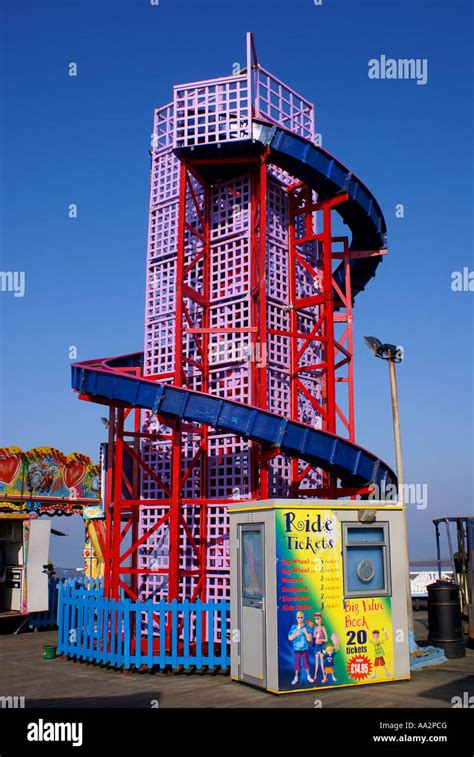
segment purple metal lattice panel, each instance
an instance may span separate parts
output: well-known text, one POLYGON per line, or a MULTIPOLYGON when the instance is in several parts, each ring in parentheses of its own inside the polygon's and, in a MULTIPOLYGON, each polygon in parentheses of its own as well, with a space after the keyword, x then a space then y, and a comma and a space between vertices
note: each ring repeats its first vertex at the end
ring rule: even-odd
MULTIPOLYGON (((144 369, 145 375, 168 373, 173 373, 175 366, 175 343, 176 339, 175 328, 175 316, 167 316, 154 319, 145 324, 145 340, 144 369)), ((183 354, 194 360, 200 360, 198 348, 194 336, 186 332, 183 336, 183 354)), ((190 366, 186 368, 189 377, 195 376, 200 372, 197 367, 190 366)), ((186 329, 188 325, 183 315, 183 325, 186 329)))
POLYGON ((254 86, 255 108, 257 117, 265 118, 313 142, 315 136, 314 105, 278 79, 272 74, 261 67, 259 67, 254 78, 254 86))
POLYGON ((174 106, 175 120, 174 147, 186 147, 196 145, 247 139, 251 134, 251 127, 249 109, 249 97, 247 77, 243 76, 233 76, 181 85, 174 87, 174 106))
POLYGON ((171 151, 167 150, 160 154, 156 153, 153 154, 151 182, 150 206, 153 207, 177 198, 179 193, 179 160, 171 151))
POLYGON ((291 471, 291 461, 287 458, 281 455, 278 455, 270 461, 269 470, 269 481, 270 497, 287 497, 290 493, 290 488, 289 484, 291 471))
MULTIPOLYGON (((267 363, 269 367, 278 367, 284 369, 288 369, 290 362, 290 338, 279 334, 268 333, 267 340, 267 363)), ((288 332, 290 323, 288 309, 272 302, 268 300, 267 307, 267 325, 269 332, 272 330, 288 332)))
POLYGON ((274 241, 278 242, 286 247, 288 242, 288 198, 286 189, 276 182, 270 179, 268 182, 267 201, 267 237, 274 241))
POLYGON ((208 573, 215 573, 218 571, 228 571, 230 567, 229 521, 226 504, 213 504, 207 507, 207 541, 208 545, 207 556, 207 569, 208 573))
POLYGON ((247 236, 239 236, 213 243, 211 250, 211 302, 248 295, 250 290, 250 272, 249 245, 247 236))
MULTIPOLYGON (((322 428, 322 421, 321 414, 305 393, 306 392, 300 390, 298 394, 298 412, 299 420, 304 423, 318 429, 322 428)), ((311 374, 307 375, 301 372, 299 379, 307 392, 312 397, 321 405, 322 401, 322 385, 317 375, 311 374)))
POLYGON ((175 340, 175 317, 170 317, 158 318, 146 324, 145 331, 145 340, 144 369, 145 375, 149 374, 170 373, 174 370, 174 360, 175 356, 174 352, 175 340))
MULTIPOLYGON (((165 526, 154 531, 138 549, 138 569, 166 569, 169 563, 169 529, 165 526)), ((168 511, 168 507, 154 506, 141 506, 139 510, 139 532, 141 536, 149 531, 168 511)), ((149 577, 150 582, 156 581, 159 584, 158 575, 149 577)))
MULTIPOLYGON (((169 562, 169 528, 166 521, 159 529, 155 530, 139 548, 138 559, 138 569, 153 570, 167 569, 169 562)), ((184 571, 192 571, 196 569, 197 557, 193 545, 189 539, 185 528, 181 525, 180 532, 180 569, 184 571)), ((140 508, 139 523, 139 532, 142 536, 169 511, 167 507, 152 506, 140 508)), ((161 599, 161 593, 166 596, 167 583, 159 573, 140 576, 140 590, 147 595, 157 595, 161 599)), ((181 509, 182 515, 193 537, 197 548, 199 545, 199 529, 200 509, 197 505, 184 504, 181 509)), ((182 582, 197 584, 194 576, 183 576, 182 582)))
POLYGON ((268 176, 275 181, 281 185, 287 187, 294 184, 298 180, 286 171, 283 169, 273 164, 268 164, 268 176))
POLYGON ((217 434, 209 437, 209 455, 208 472, 209 496, 214 499, 246 496, 249 492, 249 479, 250 475, 249 464, 249 443, 230 435, 217 434))
POLYGON ((289 304, 288 269, 288 248, 269 239, 267 241, 267 296, 285 305, 289 304))
POLYGON ((166 258, 154 263, 150 263, 148 267, 147 274, 146 320, 149 321, 161 316, 169 316, 175 312, 176 296, 176 258, 166 258))
POLYGON ((176 256, 177 252, 178 202, 171 202, 160 206, 150 211, 148 241, 148 260, 151 261, 157 258, 169 256, 176 256))
POLYGON ((244 404, 248 404, 250 400, 250 391, 249 387, 250 381, 250 373, 247 366, 229 366, 224 368, 210 371, 209 382, 209 393, 222 398, 235 400, 244 404))
POLYGON ((155 110, 154 115, 154 124, 152 138, 152 147, 153 151, 160 152, 173 147, 174 131, 174 103, 171 102, 155 110))
POLYGON ((218 601, 230 599, 230 581, 228 572, 223 572, 210 575, 207 578, 207 596, 208 600, 218 601))
MULTIPOLYGON (((141 455, 143 460, 154 472, 169 489, 170 485, 171 469, 171 443, 168 441, 143 441, 141 455)), ((141 495, 142 499, 163 499, 167 497, 165 490, 145 471, 142 471, 141 478, 141 495)))
POLYGON ((247 330, 243 333, 214 333, 210 335, 209 348, 210 364, 214 366, 237 363, 247 363, 251 357, 250 310, 250 302, 248 298, 235 300, 229 300, 218 305, 212 305, 210 309, 210 326, 215 329, 238 328, 247 330))
MULTIPOLYGON (((300 484, 300 488, 303 492, 300 496, 304 497, 304 490, 309 489, 317 488, 321 488, 323 484, 323 479, 321 469, 311 468, 303 479, 300 484)), ((304 463, 300 463, 299 468, 300 472, 307 469, 304 463)))
POLYGON ((305 349, 298 362, 300 367, 318 364, 322 362, 322 353, 321 342, 316 338, 309 339, 317 322, 317 314, 305 313, 299 312, 297 318, 297 325, 298 333, 307 336, 297 340, 297 348, 299 352, 305 345, 305 349))
POLYGON ((211 242, 217 239, 221 240, 226 237, 238 234, 249 234, 250 194, 250 181, 248 176, 243 176, 235 179, 217 184, 213 189, 211 196, 211 242))
POLYGON ((289 417, 290 413, 290 379, 288 371, 283 371, 270 368, 267 371, 268 393, 268 409, 272 412, 280 415, 284 417, 289 417))

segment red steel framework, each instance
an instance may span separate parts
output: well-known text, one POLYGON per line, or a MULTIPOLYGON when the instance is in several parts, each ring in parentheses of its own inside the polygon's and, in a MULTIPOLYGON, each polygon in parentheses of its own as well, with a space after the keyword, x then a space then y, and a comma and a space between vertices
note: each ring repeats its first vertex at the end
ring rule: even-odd
MULTIPOLYGON (((252 327, 248 328, 209 328, 209 195, 207 186, 199 174, 200 161, 181 163, 180 175, 176 324, 176 345, 183 345, 185 334, 191 334, 195 342, 197 358, 192 360, 178 348, 174 384, 207 391, 209 379, 208 345, 210 333, 250 331, 254 358, 252 362, 252 403, 263 409, 268 404, 265 363, 267 334, 289 337, 291 346, 290 387, 291 418, 298 420, 298 398, 301 393, 314 404, 322 420, 322 428, 335 433, 339 418, 349 439, 354 440, 354 405, 352 311, 350 264, 352 258, 375 253, 350 252, 346 237, 331 237, 331 213, 335 207, 347 199, 346 195, 315 202, 312 191, 301 182, 289 186, 289 232, 290 308, 289 331, 266 328, 266 216, 268 155, 255 160, 252 178, 251 267, 252 327), (315 296, 301 298, 296 291, 297 271, 301 266, 319 282, 315 296), (302 372, 323 375, 322 402, 308 392, 300 377, 302 372), (309 333, 299 330, 298 315, 308 308, 317 308, 319 317, 309 333), (321 344, 321 360, 311 364, 301 362, 311 342, 321 344), (334 261, 344 260, 345 286, 340 289, 333 277, 334 261), (303 251, 309 243, 316 243, 316 266, 312 267, 303 251), (345 408, 337 396, 337 385, 345 387, 345 408), (193 224, 187 218, 190 206, 193 211, 193 224)), ((169 434, 142 431, 140 411, 118 406, 110 407, 106 500, 105 591, 109 597, 118 597, 121 591, 134 599, 138 599, 137 576, 155 573, 167 576, 169 599, 180 598, 180 578, 192 575, 198 580, 191 599, 205 599, 207 552, 209 545, 206 533, 208 426, 174 421, 169 434), (168 506, 165 514, 145 533, 138 537, 138 508, 145 503, 139 497, 140 471, 144 471, 165 491, 166 499, 146 500, 146 505, 168 506), (140 456, 141 439, 172 439, 171 483, 168 487, 140 456), (153 533, 166 525, 170 528, 168 568, 137 568, 137 551, 153 533), (195 567, 190 570, 180 566, 180 542, 182 529, 193 551, 195 567), (183 487, 194 469, 199 469, 200 497, 192 499, 183 498, 183 487), (184 514, 182 505, 191 505, 201 511, 198 542, 184 514), (197 450, 190 460, 183 459, 183 435, 199 439, 197 450)), ((280 450, 265 450, 255 442, 251 454, 251 497, 258 499, 269 498, 268 463, 280 450)), ((336 480, 324 475, 322 488, 303 490, 304 496, 332 497, 353 496, 369 490, 338 488, 336 480)), ((291 466, 291 494, 298 497, 302 482, 312 468, 293 459, 291 466)), ((138 375, 141 369, 131 368, 127 372, 138 375)))
MULTIPOLYGON (((146 378, 209 393, 211 387, 210 338, 226 335, 249 339, 251 351, 249 396, 254 407, 269 409, 268 341, 279 337, 289 344, 289 418, 300 420, 302 403, 309 403, 321 428, 355 441, 351 262, 358 257, 385 253, 349 250, 347 237, 332 235, 332 212, 349 198, 345 193, 330 199, 319 199, 303 182, 285 176, 281 183, 288 199, 288 306, 277 305, 289 315, 269 325, 268 248, 269 175, 272 168, 268 149, 258 156, 250 155, 228 158, 182 158, 178 170, 178 184, 165 183, 164 202, 175 203, 173 187, 177 186, 174 353, 173 370, 147 371, 146 378), (250 313, 249 323, 211 326, 211 290, 212 184, 204 178, 207 170, 232 165, 249 179, 250 197, 249 239, 250 277, 249 295, 250 313), (343 262, 343 285, 338 284, 332 271, 343 262), (298 284, 301 276, 314 282, 310 293, 298 284)), ((209 532, 208 510, 217 502, 219 506, 235 503, 235 499, 211 497, 210 470, 211 431, 205 424, 171 421, 154 414, 159 427, 146 425, 144 412, 117 404, 110 407, 105 496, 106 521, 105 568, 105 595, 116 599, 122 592, 136 601, 141 598, 140 582, 144 576, 158 575, 167 587, 167 599, 207 600, 208 557, 215 544, 209 532), (153 535, 168 532, 168 552, 165 564, 140 563, 139 554, 153 535), (157 442, 169 450, 169 480, 164 480, 144 455, 144 445, 157 442), (161 498, 144 498, 140 483, 144 475, 155 484, 161 498), (141 508, 157 508, 152 526, 139 526, 141 508), (191 481, 194 496, 186 496, 185 488, 191 481)), ((240 75, 176 88, 174 105, 160 109, 157 121, 158 153, 168 177, 174 175, 172 147, 196 143, 196 102, 202 109, 207 141, 222 139, 216 115, 216 87, 223 91, 229 108, 240 109, 240 116, 228 113, 227 141, 241 129, 240 138, 249 137, 253 116, 278 123, 312 141, 314 134, 314 111, 307 102, 259 66, 248 37, 247 71, 240 75), (256 92, 251 114, 244 90, 256 92), (279 104, 275 114, 275 97, 279 104)), ((335 479, 294 458, 290 462, 288 496, 331 498, 368 493, 368 488, 341 488, 335 479)), ((266 499, 271 496, 272 461, 281 451, 249 442, 249 498, 266 499)), ((122 369, 141 376, 140 368, 122 369)), ((167 254, 172 255, 168 237, 167 254)))
MULTIPOLYGON (((251 139, 254 119, 279 126, 310 142, 314 139, 314 106, 259 65, 251 34, 247 39, 247 67, 241 74, 174 87, 174 102, 155 111, 150 210, 149 246, 147 264, 147 324, 154 335, 145 344, 145 368, 121 368, 132 375, 222 396, 218 380, 232 362, 211 362, 212 342, 230 336, 240 345, 250 342, 250 359, 241 394, 233 398, 355 440, 351 265, 356 258, 384 254, 385 250, 351 251, 346 237, 333 235, 333 212, 350 197, 344 193, 328 199, 318 198, 310 187, 273 165, 268 148, 257 156, 237 150, 229 157, 195 157, 194 146, 251 139), (233 180, 209 181, 210 175, 238 177, 248 196, 249 217, 239 231, 213 211, 233 180), (233 249, 225 276, 232 277, 236 266, 249 264, 248 276, 235 295, 214 285, 213 250, 221 245, 217 258, 233 249), (234 306, 229 320, 214 317, 220 298, 234 306), (277 222, 286 227, 280 236, 275 230, 275 218, 282 195, 284 208, 277 222), (275 268, 280 267, 286 286, 275 286, 275 268), (150 357, 149 345, 157 346, 158 358, 150 357), (181 147, 188 157, 175 157, 181 147), (225 227, 220 236, 213 224, 225 227)), ((219 433, 204 424, 174 420, 116 403, 110 407, 105 488, 106 540, 104 547, 105 596, 117 598, 122 594, 138 601, 147 596, 206 601, 227 569, 211 559, 221 532, 212 523, 213 512, 235 502, 229 487, 219 488, 212 478, 220 453, 219 433), (167 548, 153 554, 158 536, 167 548), (152 576, 153 592, 148 590, 146 576, 152 576), (156 577, 162 581, 156 593, 156 577), (144 487, 145 478, 154 485, 144 487)), ((335 478, 297 459, 282 463, 279 449, 269 449, 253 441, 236 447, 245 461, 232 483, 243 481, 241 496, 255 500, 276 496, 336 498, 368 493, 370 488, 343 488, 335 478)), ((221 529, 227 514, 222 510, 215 518, 221 529)))

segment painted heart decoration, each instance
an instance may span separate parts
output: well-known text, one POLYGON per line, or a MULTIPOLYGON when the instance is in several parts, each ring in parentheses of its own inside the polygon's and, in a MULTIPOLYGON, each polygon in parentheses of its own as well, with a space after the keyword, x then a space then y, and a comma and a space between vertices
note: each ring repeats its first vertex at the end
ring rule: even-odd
POLYGON ((14 454, 6 456, 0 459, 0 481, 6 484, 10 484, 14 480, 18 473, 20 466, 20 460, 18 456, 14 454))
POLYGON ((78 486, 81 483, 85 476, 87 471, 87 466, 84 462, 72 462, 66 465, 63 476, 66 485, 68 489, 71 489, 78 486))

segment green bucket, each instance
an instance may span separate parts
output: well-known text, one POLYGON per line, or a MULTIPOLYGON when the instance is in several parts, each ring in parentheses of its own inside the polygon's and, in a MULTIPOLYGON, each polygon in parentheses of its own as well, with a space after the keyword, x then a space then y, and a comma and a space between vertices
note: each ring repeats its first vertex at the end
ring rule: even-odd
POLYGON ((55 659, 56 655, 57 647, 55 646, 49 645, 45 645, 43 649, 43 655, 44 659, 55 659))

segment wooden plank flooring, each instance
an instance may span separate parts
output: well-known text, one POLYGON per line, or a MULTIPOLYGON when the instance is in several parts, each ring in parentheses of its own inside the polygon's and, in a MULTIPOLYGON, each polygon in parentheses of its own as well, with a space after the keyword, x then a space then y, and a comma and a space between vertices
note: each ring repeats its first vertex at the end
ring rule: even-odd
MULTIPOLYGON (((0 696, 25 696, 27 707, 129 707, 148 708, 157 700, 160 707, 187 708, 233 708, 240 707, 263 708, 313 708, 321 702, 323 707, 429 708, 452 707, 452 697, 474 694, 474 650, 468 650, 465 658, 449 661, 443 665, 414 673, 410 682, 396 682, 276 696, 231 681, 228 676, 192 675, 168 673, 123 673, 98 667, 88 664, 57 659, 50 661, 43 659, 43 645, 56 643, 56 631, 0 636, 0 696)), ((417 639, 425 635, 426 614, 417 613, 417 639)))

